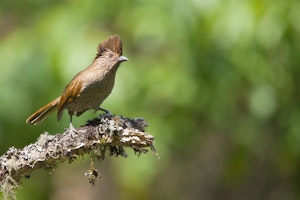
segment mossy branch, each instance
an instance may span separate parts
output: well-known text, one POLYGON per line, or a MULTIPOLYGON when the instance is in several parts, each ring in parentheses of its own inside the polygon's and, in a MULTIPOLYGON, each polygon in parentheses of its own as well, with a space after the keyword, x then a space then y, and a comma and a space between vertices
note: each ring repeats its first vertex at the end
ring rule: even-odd
MULTIPOLYGON (((147 148, 149 148, 157 155, 154 145, 154 136, 143 132, 147 124, 144 119, 138 118, 131 119, 120 116, 116 116, 107 114, 103 114, 97 118, 89 121, 83 126, 77 129, 77 134, 72 134, 67 130, 61 134, 50 135, 47 133, 42 134, 35 143, 27 145, 22 149, 18 149, 11 147, 5 154, 0 157, 0 188, 5 198, 11 197, 15 198, 14 189, 18 188, 23 177, 28 177, 34 170, 42 168, 49 169, 53 169, 58 163, 66 161, 71 162, 80 156, 91 152, 93 159, 104 160, 107 151, 111 157, 112 155, 127 157, 124 147, 129 147, 133 149, 135 153, 139 154, 148 152, 147 148)), ((98 171, 91 165, 91 169, 87 170, 85 174, 90 183, 94 184, 99 175, 98 171)))

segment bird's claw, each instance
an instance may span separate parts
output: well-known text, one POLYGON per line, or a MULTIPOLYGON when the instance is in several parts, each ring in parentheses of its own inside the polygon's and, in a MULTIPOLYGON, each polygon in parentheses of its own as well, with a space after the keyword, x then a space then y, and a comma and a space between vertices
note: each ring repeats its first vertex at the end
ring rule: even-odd
POLYGON ((72 124, 71 122, 70 125, 68 132, 71 134, 71 138, 73 138, 73 140, 76 136, 76 135, 78 132, 72 124))

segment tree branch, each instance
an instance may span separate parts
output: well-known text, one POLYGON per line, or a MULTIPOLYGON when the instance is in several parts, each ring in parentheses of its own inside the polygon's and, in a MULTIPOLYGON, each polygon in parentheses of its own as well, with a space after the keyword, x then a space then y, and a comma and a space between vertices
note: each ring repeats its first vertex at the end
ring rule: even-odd
MULTIPOLYGON (((133 149, 136 154, 148 153, 147 146, 157 155, 154 145, 154 137, 144 132, 144 129, 147 125, 146 120, 139 118, 130 119, 120 116, 111 115, 107 114, 103 114, 97 118, 89 121, 83 126, 77 129, 77 134, 73 135, 67 129, 63 134, 50 135, 47 133, 42 134, 35 143, 27 145, 22 149, 17 149, 11 146, 6 153, 0 157, 0 190, 4 193, 4 197, 11 197, 15 198, 14 189, 19 187, 20 182, 23 177, 29 177, 30 173, 37 169, 43 168, 48 169, 53 169, 59 163, 67 160, 71 162, 79 156, 91 152, 94 159, 103 160, 108 150, 109 155, 128 157, 123 147, 129 147, 133 149)), ((94 184, 96 179, 100 176, 97 170, 92 166, 85 174, 90 183, 94 184)))

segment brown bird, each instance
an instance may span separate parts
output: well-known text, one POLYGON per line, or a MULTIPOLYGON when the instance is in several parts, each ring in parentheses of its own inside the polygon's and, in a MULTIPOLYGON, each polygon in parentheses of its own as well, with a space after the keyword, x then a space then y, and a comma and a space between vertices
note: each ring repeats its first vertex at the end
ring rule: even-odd
POLYGON ((70 116, 70 131, 76 131, 72 124, 72 116, 75 114, 79 116, 89 109, 100 110, 102 110, 108 113, 110 112, 100 107, 101 103, 106 99, 113 89, 116 72, 121 62, 127 61, 128 59, 122 55, 122 43, 118 35, 108 37, 109 38, 98 45, 98 52, 92 64, 77 74, 66 86, 61 96, 60 96, 41 108, 30 116, 26 121, 28 124, 36 125, 40 123, 56 110, 58 110, 57 115, 58 122, 61 118, 64 110, 67 109, 70 116))

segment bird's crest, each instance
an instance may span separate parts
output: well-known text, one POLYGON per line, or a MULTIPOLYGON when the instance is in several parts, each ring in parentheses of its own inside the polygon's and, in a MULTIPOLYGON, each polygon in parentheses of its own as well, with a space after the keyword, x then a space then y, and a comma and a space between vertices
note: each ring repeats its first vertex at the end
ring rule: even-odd
POLYGON ((97 49, 98 51, 96 58, 100 57, 105 51, 110 50, 115 53, 117 53, 120 57, 122 54, 122 42, 119 36, 118 35, 114 35, 112 36, 111 36, 106 40, 100 43, 97 49))

